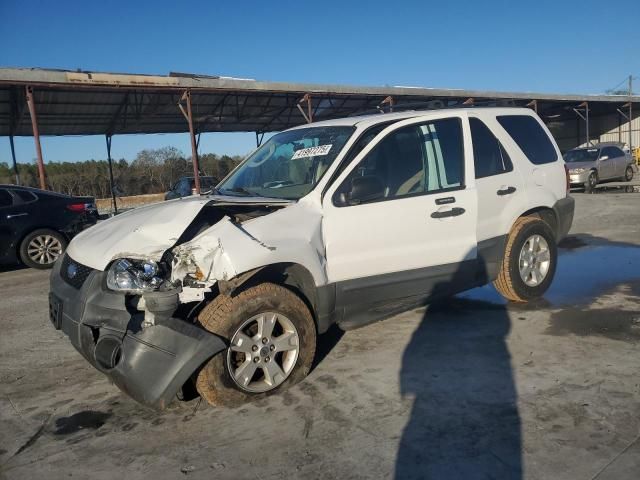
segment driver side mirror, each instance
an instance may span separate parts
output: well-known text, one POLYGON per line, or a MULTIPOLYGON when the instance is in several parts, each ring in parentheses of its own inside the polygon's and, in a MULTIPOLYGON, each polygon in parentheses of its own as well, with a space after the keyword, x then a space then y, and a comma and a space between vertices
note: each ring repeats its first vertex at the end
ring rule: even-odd
POLYGON ((375 175, 368 175, 355 177, 351 181, 350 190, 339 194, 336 203, 340 206, 357 205, 382 198, 384 194, 385 187, 379 177, 375 175))

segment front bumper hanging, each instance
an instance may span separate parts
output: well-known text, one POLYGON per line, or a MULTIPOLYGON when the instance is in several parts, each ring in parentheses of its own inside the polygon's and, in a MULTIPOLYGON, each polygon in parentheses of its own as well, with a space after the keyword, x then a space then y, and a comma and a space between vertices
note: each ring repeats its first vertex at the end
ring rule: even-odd
POLYGON ((50 318, 54 326, 66 334, 75 348, 96 368, 108 377, 124 392, 139 402, 162 410, 173 400, 180 389, 193 373, 209 359, 227 347, 223 339, 195 325, 178 318, 169 317, 158 319, 154 325, 143 326, 144 312, 136 311, 125 294, 108 290, 105 285, 105 273, 78 264, 65 255, 64 260, 56 262, 51 274, 49 301, 50 318), (66 270, 71 263, 75 266, 68 271, 75 271, 74 278, 70 279, 66 270))

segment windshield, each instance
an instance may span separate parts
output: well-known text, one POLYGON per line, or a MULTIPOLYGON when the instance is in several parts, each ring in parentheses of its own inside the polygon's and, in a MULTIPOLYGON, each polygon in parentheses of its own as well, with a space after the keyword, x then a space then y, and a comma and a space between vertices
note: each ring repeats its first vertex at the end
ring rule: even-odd
POLYGON ((564 161, 569 163, 574 162, 584 162, 595 161, 598 157, 599 149, 595 148, 590 149, 583 149, 571 150, 565 153, 564 157, 564 161))
POLYGON ((259 196, 290 199, 299 199, 311 191, 327 170, 354 131, 354 127, 310 127, 283 132, 274 136, 244 161, 217 189, 224 194, 247 196, 259 196))

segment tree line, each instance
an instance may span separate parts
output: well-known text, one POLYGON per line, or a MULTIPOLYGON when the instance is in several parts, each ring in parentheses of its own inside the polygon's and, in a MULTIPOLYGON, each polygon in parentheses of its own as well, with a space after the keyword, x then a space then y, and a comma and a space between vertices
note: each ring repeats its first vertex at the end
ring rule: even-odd
MULTIPOLYGON (((169 190, 181 176, 193 176, 193 167, 190 157, 185 157, 176 147, 164 147, 157 149, 146 149, 139 152, 134 160, 129 162, 122 158, 113 162, 113 171, 116 195, 125 196, 165 192, 169 190)), ((47 185, 50 190, 76 196, 92 196, 98 198, 110 197, 109 169, 107 160, 88 160, 75 162, 54 162, 45 164, 47 185)), ((242 160, 242 156, 231 156, 208 153, 198 156, 201 175, 212 176, 220 180, 224 177, 242 160)), ((39 187, 37 164, 33 163, 17 163, 21 185, 39 187)), ((0 162, 0 183, 15 183, 15 173, 11 164, 0 162)))

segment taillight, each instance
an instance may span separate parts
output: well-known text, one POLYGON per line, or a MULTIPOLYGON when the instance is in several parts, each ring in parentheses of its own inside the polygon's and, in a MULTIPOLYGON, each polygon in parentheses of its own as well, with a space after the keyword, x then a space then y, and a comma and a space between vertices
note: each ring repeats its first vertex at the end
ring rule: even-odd
POLYGON ((67 209, 71 211, 76 213, 80 213, 86 211, 87 209, 87 204, 83 203, 73 203, 75 204, 70 204, 66 206, 67 209))
POLYGON ((569 195, 570 189, 570 178, 569 169, 565 163, 564 167, 565 171, 566 185, 566 191, 567 195, 569 195))

